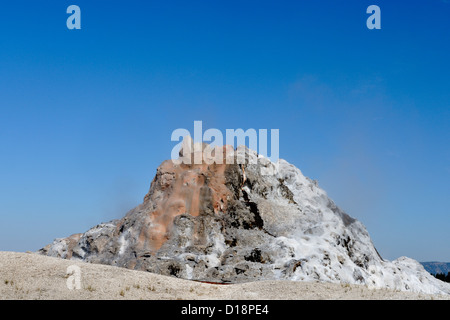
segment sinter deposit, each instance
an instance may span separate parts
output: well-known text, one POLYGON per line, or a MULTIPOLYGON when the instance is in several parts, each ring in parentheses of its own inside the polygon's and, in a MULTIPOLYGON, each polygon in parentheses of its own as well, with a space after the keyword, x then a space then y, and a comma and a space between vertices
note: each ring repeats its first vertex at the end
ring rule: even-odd
MULTIPOLYGON (((450 285, 435 279, 417 261, 404 257, 391 261, 384 260, 376 250, 366 229, 361 223, 341 210, 314 181, 304 176, 299 169, 283 160, 274 162, 241 145, 235 152, 233 164, 217 164, 210 161, 199 164, 187 164, 167 160, 160 165, 142 204, 127 213, 122 219, 100 224, 84 233, 57 240, 39 251, 43 254, 56 257, 117 266, 187 279, 230 283, 277 279, 299 281, 315 280, 338 283, 363 284, 372 287, 437 294, 450 293, 450 285), (245 163, 237 163, 238 153, 245 156, 245 163)), ((223 160, 231 146, 223 146, 223 160)))

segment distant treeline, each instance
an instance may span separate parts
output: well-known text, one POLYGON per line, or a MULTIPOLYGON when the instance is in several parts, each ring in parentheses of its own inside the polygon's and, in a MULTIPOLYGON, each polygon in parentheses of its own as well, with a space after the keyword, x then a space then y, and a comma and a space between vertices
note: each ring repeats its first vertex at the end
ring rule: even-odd
POLYGON ((433 274, 436 278, 442 281, 446 282, 450 282, 450 272, 448 272, 446 276, 444 273, 441 273, 433 274))

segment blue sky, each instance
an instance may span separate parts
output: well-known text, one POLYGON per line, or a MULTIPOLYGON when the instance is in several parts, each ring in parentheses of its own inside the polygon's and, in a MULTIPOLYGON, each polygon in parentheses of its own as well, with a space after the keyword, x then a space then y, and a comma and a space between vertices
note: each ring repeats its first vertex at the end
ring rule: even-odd
POLYGON ((202 120, 204 129, 280 129, 280 156, 300 168, 305 175, 317 180, 341 208, 364 223, 381 255, 390 260, 404 255, 423 261, 450 261, 450 151, 450 2, 441 0, 405 1, 211 1, 18 1, 3 2, 0 11, 0 193, 0 250, 36 250, 57 238, 84 231, 98 223, 121 217, 131 208, 141 203, 159 164, 169 157, 175 143, 170 141, 171 132, 179 127, 193 131, 194 120, 202 120), (71 3, 81 7, 81 30, 68 30, 66 9, 71 3), (366 9, 371 3, 381 7, 381 30, 368 30, 366 9))

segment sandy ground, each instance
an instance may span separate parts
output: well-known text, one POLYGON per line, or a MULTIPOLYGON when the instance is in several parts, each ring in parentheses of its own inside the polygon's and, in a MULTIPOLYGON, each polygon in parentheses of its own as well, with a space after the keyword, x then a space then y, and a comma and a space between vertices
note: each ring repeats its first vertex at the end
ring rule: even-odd
POLYGON ((359 285, 352 285, 312 282, 266 281, 229 285, 219 285, 202 283, 110 266, 85 263, 43 256, 34 253, 0 252, 0 299, 75 299, 80 300, 91 299, 130 299, 137 300, 141 299, 156 300, 164 299, 181 300, 215 299, 226 300, 241 299, 245 300, 304 299, 334 299, 359 300, 368 299, 372 300, 441 299, 450 300, 450 296, 430 295, 411 293, 380 289, 375 290, 359 285), (81 273, 79 279, 80 289, 68 289, 67 282, 75 286, 74 275, 68 275, 67 270, 70 265, 77 265, 81 273))

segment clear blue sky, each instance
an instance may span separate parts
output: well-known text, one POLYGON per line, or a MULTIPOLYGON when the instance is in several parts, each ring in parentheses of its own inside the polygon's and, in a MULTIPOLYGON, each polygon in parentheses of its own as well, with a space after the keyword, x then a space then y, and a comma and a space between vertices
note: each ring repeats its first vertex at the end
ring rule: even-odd
POLYGON ((341 208, 364 223, 382 256, 390 260, 405 255, 422 261, 431 260, 450 261, 450 133, 450 0, 395 1, 109 1, 2 1, 0 16, 0 250, 36 250, 57 238, 84 231, 98 223, 121 217, 131 208, 141 203, 159 164, 169 157, 175 143, 170 141, 171 132, 178 127, 193 130, 193 120, 202 120, 205 128, 280 129, 280 156, 300 168, 306 176, 316 179, 341 208), (82 13, 82 30, 68 30, 66 8, 72 4, 80 6, 82 13), (366 9, 371 3, 381 7, 381 30, 368 30, 366 9))

